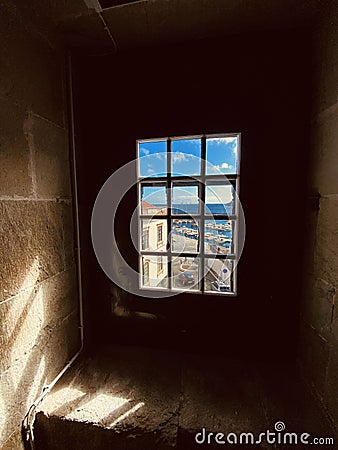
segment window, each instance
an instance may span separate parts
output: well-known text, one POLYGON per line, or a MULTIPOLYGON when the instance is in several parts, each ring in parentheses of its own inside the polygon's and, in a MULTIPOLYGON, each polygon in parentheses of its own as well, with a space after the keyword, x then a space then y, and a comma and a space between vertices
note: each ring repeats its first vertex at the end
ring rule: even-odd
POLYGON ((163 271, 163 258, 161 255, 159 258, 158 256, 157 269, 157 274, 159 277, 163 271))
POLYGON ((142 228, 142 250, 145 250, 149 248, 149 230, 148 228, 144 228, 143 230, 142 228))
POLYGON ((149 283, 149 262, 150 261, 146 260, 144 261, 143 262, 143 285, 148 285, 149 283))
POLYGON ((170 290, 199 292, 211 294, 236 295, 236 265, 238 258, 238 244, 239 202, 237 194, 239 185, 240 134, 235 134, 209 135, 146 140, 137 141, 138 171, 139 225, 141 239, 140 264, 143 275, 140 287, 157 288, 170 290), (145 282, 146 270, 148 275, 145 282))
POLYGON ((158 246, 162 244, 163 240, 163 226, 164 225, 161 224, 157 225, 157 244, 158 246))

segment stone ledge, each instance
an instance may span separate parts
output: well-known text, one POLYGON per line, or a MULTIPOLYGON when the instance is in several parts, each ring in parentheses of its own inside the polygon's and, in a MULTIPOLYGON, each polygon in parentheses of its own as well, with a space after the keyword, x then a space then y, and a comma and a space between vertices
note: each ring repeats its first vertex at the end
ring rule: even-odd
MULTIPOLYGON (((117 346, 100 352, 96 358, 86 358, 71 369, 39 407, 35 431, 37 450, 47 449, 100 450, 105 448, 123 450, 181 449, 186 450, 200 447, 195 442, 195 434, 203 428, 212 433, 251 432, 258 436, 261 431, 273 430, 275 421, 283 420, 289 432, 307 432, 314 436, 332 436, 332 430, 315 401, 302 384, 295 367, 284 364, 249 363, 242 361, 227 360, 216 356, 202 356, 126 346, 117 346)), ((255 447, 270 448, 262 444, 255 447)), ((219 446, 206 445, 211 449, 219 446)))

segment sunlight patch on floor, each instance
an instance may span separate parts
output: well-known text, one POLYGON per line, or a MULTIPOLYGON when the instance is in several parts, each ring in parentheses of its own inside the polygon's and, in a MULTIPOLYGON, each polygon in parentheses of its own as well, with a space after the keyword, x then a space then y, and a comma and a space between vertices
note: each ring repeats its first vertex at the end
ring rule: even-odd
POLYGON ((65 406, 66 404, 74 402, 82 397, 86 395, 83 391, 73 387, 66 387, 61 389, 53 391, 44 399, 43 403, 43 407, 48 409, 49 412, 52 413, 65 406))
POLYGON ((66 415, 66 419, 89 421, 93 423, 98 423, 111 414, 116 410, 130 401, 127 399, 106 394, 99 394, 87 402, 85 402, 78 408, 66 415))
POLYGON ((126 412, 125 413, 121 415, 109 425, 109 428, 112 428, 120 422, 122 421, 129 416, 134 413, 139 409, 144 406, 144 402, 140 402, 126 412))

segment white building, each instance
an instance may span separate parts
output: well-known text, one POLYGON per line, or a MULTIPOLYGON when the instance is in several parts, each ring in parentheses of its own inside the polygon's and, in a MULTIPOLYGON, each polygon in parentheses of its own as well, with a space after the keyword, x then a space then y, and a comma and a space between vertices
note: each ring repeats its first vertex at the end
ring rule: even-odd
MULTIPOLYGON (((161 252, 166 251, 167 237, 167 218, 159 219, 153 219, 149 216, 149 219, 142 219, 141 224, 141 239, 140 246, 142 251, 153 251, 158 252, 158 255, 146 255, 142 256, 142 280, 141 285, 151 287, 166 287, 167 269, 167 258, 161 255, 161 252)), ((157 207, 142 200, 142 213, 151 216, 157 215, 166 214, 165 208, 157 207)))

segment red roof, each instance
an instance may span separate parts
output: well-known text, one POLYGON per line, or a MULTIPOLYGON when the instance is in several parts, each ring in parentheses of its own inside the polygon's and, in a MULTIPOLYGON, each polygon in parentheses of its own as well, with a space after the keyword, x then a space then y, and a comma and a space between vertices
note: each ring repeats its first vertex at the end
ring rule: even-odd
POLYGON ((142 202, 142 209, 146 209, 155 208, 155 206, 148 203, 149 202, 143 201, 142 202))

